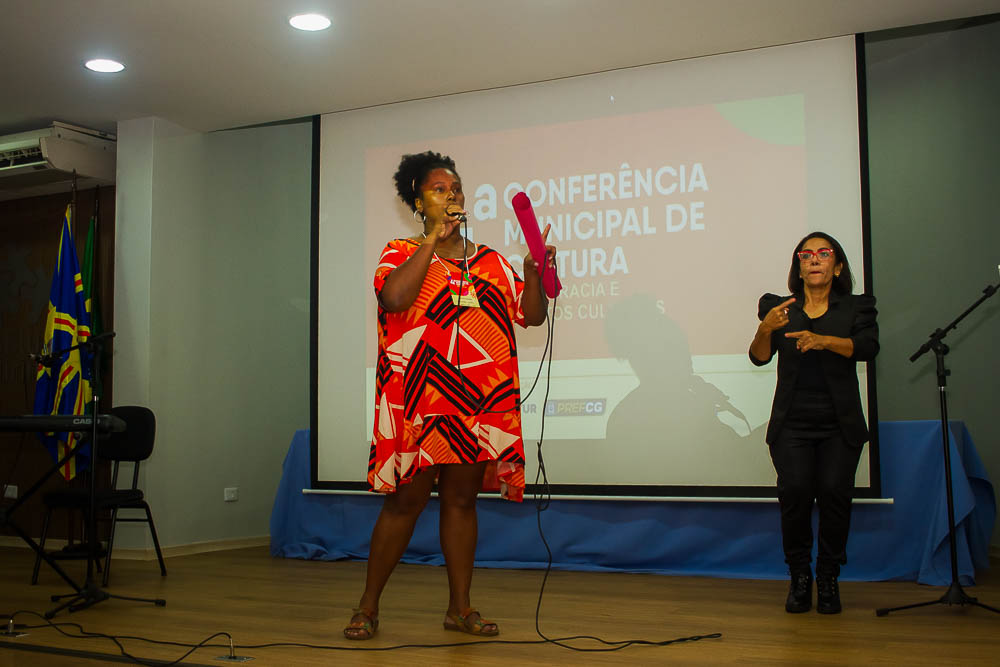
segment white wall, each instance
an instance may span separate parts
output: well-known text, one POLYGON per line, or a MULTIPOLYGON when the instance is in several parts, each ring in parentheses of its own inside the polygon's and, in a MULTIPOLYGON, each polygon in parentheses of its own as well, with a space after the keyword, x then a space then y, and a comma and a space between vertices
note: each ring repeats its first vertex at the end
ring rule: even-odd
MULTIPOLYGON (((308 427, 308 355, 309 235, 311 128, 308 122, 206 134, 193 133, 161 119, 149 118, 120 123, 116 234, 115 403, 149 405, 157 415, 157 446, 142 475, 163 547, 267 535, 270 512, 285 452, 295 430, 308 427), (239 501, 223 502, 224 487, 239 487, 239 501)), ((117 547, 142 547, 150 545, 144 526, 122 526, 117 547)))

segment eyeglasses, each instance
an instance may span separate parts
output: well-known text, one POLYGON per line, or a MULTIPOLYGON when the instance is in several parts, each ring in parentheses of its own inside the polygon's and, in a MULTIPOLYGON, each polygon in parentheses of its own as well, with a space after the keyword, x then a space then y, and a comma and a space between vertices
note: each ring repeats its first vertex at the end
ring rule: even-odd
POLYGON ((808 261, 816 257, 820 260, 830 260, 835 254, 833 250, 828 248, 821 248, 815 251, 811 250, 801 250, 796 253, 799 260, 803 262, 808 261))

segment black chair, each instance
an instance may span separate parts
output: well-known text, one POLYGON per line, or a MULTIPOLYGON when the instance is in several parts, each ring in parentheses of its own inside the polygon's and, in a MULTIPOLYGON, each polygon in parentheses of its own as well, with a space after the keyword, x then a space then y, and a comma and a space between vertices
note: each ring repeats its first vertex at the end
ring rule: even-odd
MULTIPOLYGON (((97 457, 112 462, 112 474, 110 488, 97 489, 95 507, 99 513, 111 512, 103 575, 103 585, 108 586, 115 531, 118 522, 148 522, 162 576, 166 576, 166 569, 150 509, 138 484, 140 463, 149 458, 153 450, 155 438, 155 415, 148 408, 137 406, 120 406, 112 409, 111 414, 123 420, 127 426, 126 430, 100 439, 97 449, 97 457), (134 463, 131 488, 116 489, 121 462, 130 462, 134 463), (136 509, 145 511, 145 517, 119 517, 119 511, 123 509, 136 509)), ((44 549, 48 528, 54 509, 79 510, 89 512, 90 494, 88 489, 68 489, 47 493, 43 496, 46 512, 39 544, 44 549)), ((32 584, 37 583, 41 559, 38 555, 33 571, 32 584)), ((87 552, 75 550, 76 557, 87 558, 87 552)), ((54 557, 74 557, 52 551, 54 557)))

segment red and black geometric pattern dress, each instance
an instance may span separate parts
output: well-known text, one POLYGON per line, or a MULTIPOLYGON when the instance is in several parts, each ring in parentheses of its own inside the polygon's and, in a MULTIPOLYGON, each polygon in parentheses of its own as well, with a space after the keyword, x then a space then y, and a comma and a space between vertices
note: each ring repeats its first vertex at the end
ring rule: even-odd
MULTIPOLYGON (((392 494, 422 469, 430 465, 488 461, 483 490, 500 491, 502 497, 521 502, 524 488, 524 454, 519 406, 519 382, 514 323, 525 326, 521 302, 524 283, 502 255, 481 244, 468 259, 468 270, 480 307, 457 307, 453 300, 449 277, 459 281, 465 263, 434 256, 414 304, 404 312, 392 313, 378 307, 378 354, 376 368, 375 422, 367 480, 372 491, 392 494)), ((417 251, 421 244, 411 239, 396 239, 386 244, 375 272, 374 287, 378 296, 389 274, 417 251)))

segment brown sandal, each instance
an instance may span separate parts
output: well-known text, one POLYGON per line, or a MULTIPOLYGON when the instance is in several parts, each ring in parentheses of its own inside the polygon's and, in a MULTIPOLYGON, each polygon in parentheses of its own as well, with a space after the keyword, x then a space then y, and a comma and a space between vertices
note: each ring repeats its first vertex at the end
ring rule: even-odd
POLYGON ((354 608, 354 613, 348 626, 344 628, 344 634, 347 639, 352 640, 367 640, 372 638, 375 634, 378 628, 379 623, 377 611, 364 608, 354 608))
POLYGON ((499 629, 496 623, 484 620, 476 609, 471 608, 460 614, 455 614, 447 613, 443 625, 444 629, 449 630, 462 632, 478 636, 497 636, 499 633, 499 629), (469 618, 474 615, 476 616, 475 621, 469 618))

